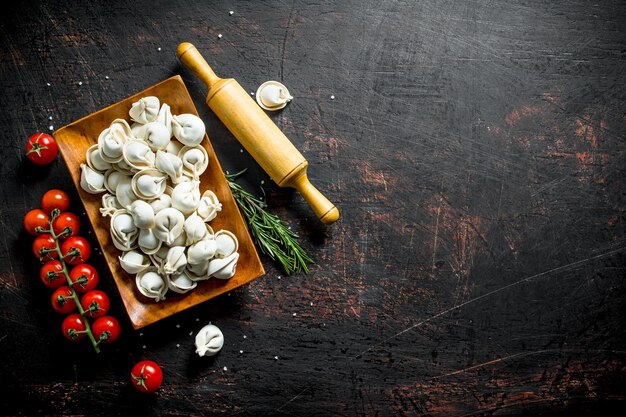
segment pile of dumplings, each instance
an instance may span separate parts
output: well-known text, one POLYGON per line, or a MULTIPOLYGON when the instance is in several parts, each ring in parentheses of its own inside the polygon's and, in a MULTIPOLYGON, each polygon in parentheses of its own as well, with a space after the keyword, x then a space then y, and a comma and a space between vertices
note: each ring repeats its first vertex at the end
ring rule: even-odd
POLYGON ((210 158, 201 143, 205 135, 205 126, 200 118, 192 114, 172 115, 170 106, 153 96, 147 96, 132 104, 129 113, 132 125, 124 119, 116 119, 98 136, 98 142, 87 150, 85 163, 81 164, 81 188, 91 194, 102 194, 102 216, 110 216, 110 231, 113 243, 123 253, 119 258, 121 266, 125 271, 136 276, 136 285, 141 294, 156 301, 164 300, 168 290, 183 294, 194 289, 200 281, 211 278, 228 279, 234 276, 239 255, 237 237, 228 230, 213 231, 209 224, 223 208, 217 197, 211 190, 200 193, 200 176, 207 168, 210 158))

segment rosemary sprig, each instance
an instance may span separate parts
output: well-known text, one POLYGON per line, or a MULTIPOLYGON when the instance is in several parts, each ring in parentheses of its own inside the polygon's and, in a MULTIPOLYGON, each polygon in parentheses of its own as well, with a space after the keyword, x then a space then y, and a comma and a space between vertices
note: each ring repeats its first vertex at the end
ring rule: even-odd
POLYGON ((226 174, 226 178, 229 184, 232 193, 242 213, 252 237, 263 253, 270 257, 274 261, 279 261, 287 275, 304 272, 308 273, 308 264, 314 264, 313 260, 297 241, 298 236, 288 228, 286 223, 273 214, 266 211, 267 204, 262 200, 248 192, 234 181, 244 173, 246 169, 234 174, 226 174))

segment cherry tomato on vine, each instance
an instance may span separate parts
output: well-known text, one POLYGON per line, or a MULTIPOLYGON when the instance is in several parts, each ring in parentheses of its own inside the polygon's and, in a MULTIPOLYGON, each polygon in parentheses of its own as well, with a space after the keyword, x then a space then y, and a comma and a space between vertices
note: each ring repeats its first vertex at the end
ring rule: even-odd
POLYGON ((121 327, 118 321, 114 317, 110 316, 102 316, 95 320, 92 326, 92 332, 96 340, 102 343, 109 343, 113 342, 119 338, 121 331, 121 327))
POLYGON ((78 341, 82 339, 86 336, 86 327, 83 319, 81 315, 76 313, 70 315, 65 318, 62 324, 62 332, 64 336, 68 339, 72 341, 78 341))
POLYGON ((93 290, 97 285, 99 281, 99 275, 96 269, 92 266, 88 264, 80 264, 73 267, 69 274, 71 280, 74 284, 73 287, 76 292, 80 293, 84 293, 88 291, 93 290))
POLYGON ((41 234, 36 237, 33 242, 32 247, 32 251, 35 256, 41 261, 45 261, 55 259, 59 256, 56 250, 56 244, 54 238, 49 234, 41 234))
POLYGON ((89 259, 91 252, 91 245, 85 238, 78 236, 71 236, 64 241, 61 247, 61 252, 64 258, 65 262, 71 265, 77 265, 85 262, 89 259))
POLYGON ((44 285, 50 288, 57 288, 68 283, 63 273, 63 267, 62 263, 58 260, 52 260, 45 263, 42 267, 40 271, 40 278, 44 285))
POLYGON ((79 234, 80 228, 80 221, 78 217, 74 214, 70 212, 62 212, 52 221, 52 225, 54 233, 58 236, 63 239, 71 236, 75 236, 79 234), (59 236, 68 227, 70 231, 59 236))
POLYGON ((41 234, 35 230, 38 226, 46 230, 49 228, 49 216, 43 210, 39 209, 33 209, 28 212, 25 216, 23 220, 24 227, 27 232, 32 235, 37 235, 41 234))
POLYGON ((72 297, 72 292, 69 286, 61 286, 54 291, 51 297, 51 303, 55 311, 62 314, 67 314, 72 312, 77 306, 75 301, 72 297))
POLYGON ((54 138, 46 133, 36 133, 30 137, 26 145, 26 155, 30 161, 38 165, 46 165, 52 162, 56 157, 58 153, 58 147, 54 138))
POLYGON ((163 378, 162 370, 159 365, 152 361, 146 360, 136 363, 131 372, 131 381, 134 387, 138 390, 145 393, 151 393, 157 390, 161 386, 163 378))
POLYGON ((110 306, 110 302, 109 298, 106 293, 100 290, 91 290, 83 295, 81 301, 81 305, 87 316, 94 318, 103 317, 108 311, 110 306))
POLYGON ((65 212, 69 207, 70 201, 68 195, 64 191, 56 189, 51 189, 45 193, 42 197, 41 202, 41 209, 45 212, 50 214, 54 208, 59 209, 60 212, 65 212))

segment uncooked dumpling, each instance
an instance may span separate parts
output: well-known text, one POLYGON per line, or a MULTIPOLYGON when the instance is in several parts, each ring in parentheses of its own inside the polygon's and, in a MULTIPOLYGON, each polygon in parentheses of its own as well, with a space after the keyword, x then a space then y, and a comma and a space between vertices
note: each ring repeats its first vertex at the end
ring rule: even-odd
POLYGON ((171 245, 183 232, 185 217, 179 210, 170 207, 163 209, 156 214, 155 219, 155 235, 167 245, 171 245))
POLYGON ((139 99, 140 100, 132 104, 129 114, 132 120, 142 124, 144 124, 155 121, 158 115, 160 103, 158 98, 154 96, 150 96, 139 99))
POLYGON ((173 134, 180 142, 187 146, 195 146, 201 143, 205 134, 205 126, 202 120, 198 116, 191 114, 180 114, 172 117, 172 122, 173 134))

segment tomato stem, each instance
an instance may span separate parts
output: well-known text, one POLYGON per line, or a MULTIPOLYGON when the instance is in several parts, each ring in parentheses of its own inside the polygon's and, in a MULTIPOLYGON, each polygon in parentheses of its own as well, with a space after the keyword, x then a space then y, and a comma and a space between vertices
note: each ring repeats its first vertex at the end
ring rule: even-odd
POLYGON ((148 389, 145 383, 146 377, 145 379, 144 373, 145 369, 145 365, 143 365, 140 371, 140 375, 138 377, 131 373, 132 378, 136 381, 137 386, 140 386, 147 391, 148 389))
MULTIPOLYGON (((50 218, 51 222, 53 220, 60 215, 60 209, 56 208, 51 211, 50 218)), ((52 225, 50 222, 50 227, 52 230, 52 225)))
POLYGON ((97 312, 101 311, 100 304, 96 301, 92 301, 92 302, 88 307, 87 311, 85 311, 92 314, 99 313, 97 312))
POLYGON ((56 279, 61 277, 63 273, 59 272, 49 271, 46 275, 46 279, 50 282, 54 281, 56 279))
POLYGON ((87 276, 84 274, 75 279, 77 280, 75 282, 74 280, 70 286, 72 287, 75 285, 79 285, 84 288, 88 284, 89 280, 87 276))
MULTIPOLYGON (((50 232, 55 242, 55 248, 48 251, 56 250, 62 265, 62 273, 65 277, 68 285, 71 291, 71 296, 74 300, 77 306, 79 313, 83 319, 83 322, 85 326, 85 330, 80 332, 88 333, 87 334, 97 354, 100 352, 99 343, 95 338, 88 321, 85 310, 83 309, 78 296, 73 287, 73 283, 70 277, 66 263, 59 244, 59 236, 56 235, 52 227, 52 221, 60 214, 60 210, 54 209, 51 214, 51 220, 49 220, 50 232)), ((68 255, 74 251, 78 251, 79 256, 81 252, 74 248, 65 255, 68 255)))
MULTIPOLYGON (((61 259, 63 262, 65 258, 71 256, 70 262, 74 260, 77 256, 80 257, 81 255, 81 253, 79 249, 77 248, 71 247, 71 250, 66 253, 65 255, 61 255, 61 259)), ((57 240, 57 236, 55 236, 55 243, 57 240)))
POLYGON ((40 157, 41 157, 41 150, 45 150, 50 148, 49 147, 40 145, 39 142, 40 138, 44 135, 41 132, 34 142, 31 142, 31 149, 25 154, 28 155, 34 152, 40 157))

